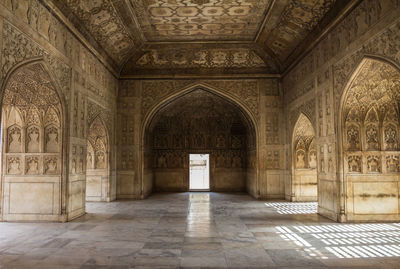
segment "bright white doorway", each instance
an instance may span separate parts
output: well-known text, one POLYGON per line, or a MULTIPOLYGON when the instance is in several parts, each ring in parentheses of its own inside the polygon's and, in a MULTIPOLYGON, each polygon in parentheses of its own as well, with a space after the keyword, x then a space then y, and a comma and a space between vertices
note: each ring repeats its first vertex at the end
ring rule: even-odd
POLYGON ((208 190, 210 189, 209 174, 209 154, 189 154, 189 161, 190 159, 189 167, 190 171, 189 178, 189 189, 192 191, 201 191, 208 190))

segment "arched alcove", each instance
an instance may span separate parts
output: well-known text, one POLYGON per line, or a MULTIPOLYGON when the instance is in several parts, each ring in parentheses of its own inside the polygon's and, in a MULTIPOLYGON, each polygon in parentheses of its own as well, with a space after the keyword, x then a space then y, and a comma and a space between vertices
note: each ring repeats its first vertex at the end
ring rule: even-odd
POLYGON ((64 221, 65 184, 64 163, 65 150, 64 143, 64 102, 44 64, 40 61, 34 61, 19 66, 12 70, 7 77, 3 85, 2 112, 2 172, 1 181, 2 219, 8 221, 64 221))
POLYGON ((400 116, 399 112, 400 104, 400 71, 391 64, 379 59, 366 58, 360 64, 344 92, 341 101, 339 135, 342 171, 340 171, 343 182, 341 187, 342 193, 341 198, 344 209, 342 221, 387 221, 400 219, 399 196, 400 171, 399 124, 400 116))
POLYGON ((300 114, 293 130, 292 143, 292 179, 291 186, 292 190, 291 199, 293 201, 317 201, 318 197, 317 163, 317 155, 314 129, 309 119, 304 114, 300 114))
POLYGON ((86 201, 111 201, 110 192, 110 176, 109 153, 109 147, 107 130, 99 115, 90 124, 88 132, 87 149, 86 182, 86 201))
POLYGON ((189 191, 189 154, 200 153, 210 154, 210 191, 247 191, 254 195, 253 190, 257 188, 257 173, 256 160, 257 156, 256 131, 253 122, 247 113, 234 101, 208 89, 195 87, 181 93, 161 103, 145 121, 143 136, 143 176, 144 194, 153 191, 189 191))

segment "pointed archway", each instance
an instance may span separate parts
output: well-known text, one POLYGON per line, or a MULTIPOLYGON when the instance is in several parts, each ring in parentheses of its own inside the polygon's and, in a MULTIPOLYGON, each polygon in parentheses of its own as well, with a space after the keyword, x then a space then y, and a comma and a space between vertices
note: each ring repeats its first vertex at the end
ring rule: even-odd
POLYGON ((400 72, 398 68, 383 60, 372 58, 367 58, 362 61, 349 82, 342 96, 339 113, 339 139, 340 173, 341 183, 340 187, 341 193, 341 221, 395 221, 400 219, 399 197, 400 183, 400 128, 399 124, 400 118, 400 72))
POLYGON ((291 201, 299 201, 316 202, 318 198, 317 162, 317 156, 315 136, 315 131, 309 119, 305 115, 301 113, 294 127, 292 139, 292 169, 291 192, 291 201))
POLYGON ((2 164, 1 187, 1 210, 2 220, 9 221, 65 221, 66 217, 65 198, 66 191, 65 184, 65 120, 65 103, 44 63, 39 60, 19 65, 13 69, 6 78, 3 88, 1 129, 3 137, 1 151, 2 164))
MULTIPOLYGON (((257 180, 258 176, 257 161, 257 134, 255 122, 251 115, 244 109, 242 105, 233 98, 225 95, 216 90, 200 86, 194 86, 177 92, 165 99, 157 105, 146 115, 142 129, 141 139, 142 143, 141 151, 142 161, 142 184, 143 196, 147 196, 155 187, 156 180, 154 171, 154 167, 158 165, 161 161, 155 159, 153 152, 153 148, 155 140, 152 135, 154 126, 156 126, 157 117, 165 111, 167 107, 172 105, 180 100, 197 94, 206 95, 211 98, 216 98, 221 102, 226 104, 241 115, 249 131, 246 139, 240 142, 246 143, 246 152, 230 152, 226 157, 223 150, 216 150, 218 141, 219 134, 221 144, 228 143, 232 143, 232 138, 226 140, 222 132, 214 135, 216 137, 208 137, 205 133, 202 137, 200 130, 198 137, 183 138, 184 144, 190 145, 184 149, 185 157, 190 151, 193 153, 206 153, 203 151, 209 151, 213 153, 210 155, 212 169, 211 176, 215 175, 218 165, 222 170, 230 166, 229 173, 233 173, 234 169, 239 171, 233 177, 240 178, 245 178, 241 187, 238 187, 233 190, 247 190, 252 196, 257 196, 257 180), (220 164, 217 163, 220 158, 220 164)), ((224 190, 224 187, 219 188, 214 181, 211 185, 211 190, 224 190)), ((178 156, 182 165, 181 169, 185 169, 186 159, 181 156, 178 156)), ((184 185, 188 187, 187 178, 183 176, 184 185)), ((166 139, 166 143, 173 144, 170 137, 166 139)), ((209 121, 202 119, 203 125, 208 125, 209 121)), ((197 113, 201 116, 202 111, 193 111, 193 113, 197 113)), ((176 159, 173 153, 171 152, 172 159, 176 159)), ((161 156, 160 160, 166 158, 161 156)))
POLYGON ((110 188, 110 175, 109 152, 109 143, 107 130, 100 116, 97 116, 91 123, 88 131, 86 167, 86 201, 111 201, 110 188))

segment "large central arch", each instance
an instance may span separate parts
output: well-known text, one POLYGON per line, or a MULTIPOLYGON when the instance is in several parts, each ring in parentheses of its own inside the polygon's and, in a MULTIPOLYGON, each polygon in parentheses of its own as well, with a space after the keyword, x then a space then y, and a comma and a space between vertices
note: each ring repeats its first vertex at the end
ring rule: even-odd
POLYGON ((256 117, 246 105, 238 98, 228 92, 203 84, 197 84, 177 90, 165 97, 152 107, 147 114, 143 116, 140 135, 140 143, 139 164, 141 191, 142 198, 146 197, 152 192, 153 186, 152 171, 149 171, 152 162, 149 158, 147 145, 148 133, 149 127, 158 112, 176 100, 184 96, 197 90, 201 90, 214 95, 230 103, 242 113, 251 127, 254 138, 254 151, 250 153, 247 162, 247 175, 246 188, 248 193, 254 197, 258 198, 259 190, 258 182, 259 174, 259 130, 256 117))

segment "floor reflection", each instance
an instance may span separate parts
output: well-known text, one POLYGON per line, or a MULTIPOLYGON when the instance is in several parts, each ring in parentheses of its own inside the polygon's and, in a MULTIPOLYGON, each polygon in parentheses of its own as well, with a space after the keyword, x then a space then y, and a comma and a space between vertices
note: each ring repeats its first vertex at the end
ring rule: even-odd
POLYGON ((192 237, 209 237, 216 236, 216 228, 215 223, 212 216, 212 210, 210 198, 210 193, 201 193, 198 192, 194 193, 190 193, 188 203, 189 201, 187 220, 188 218, 186 235, 192 237))

